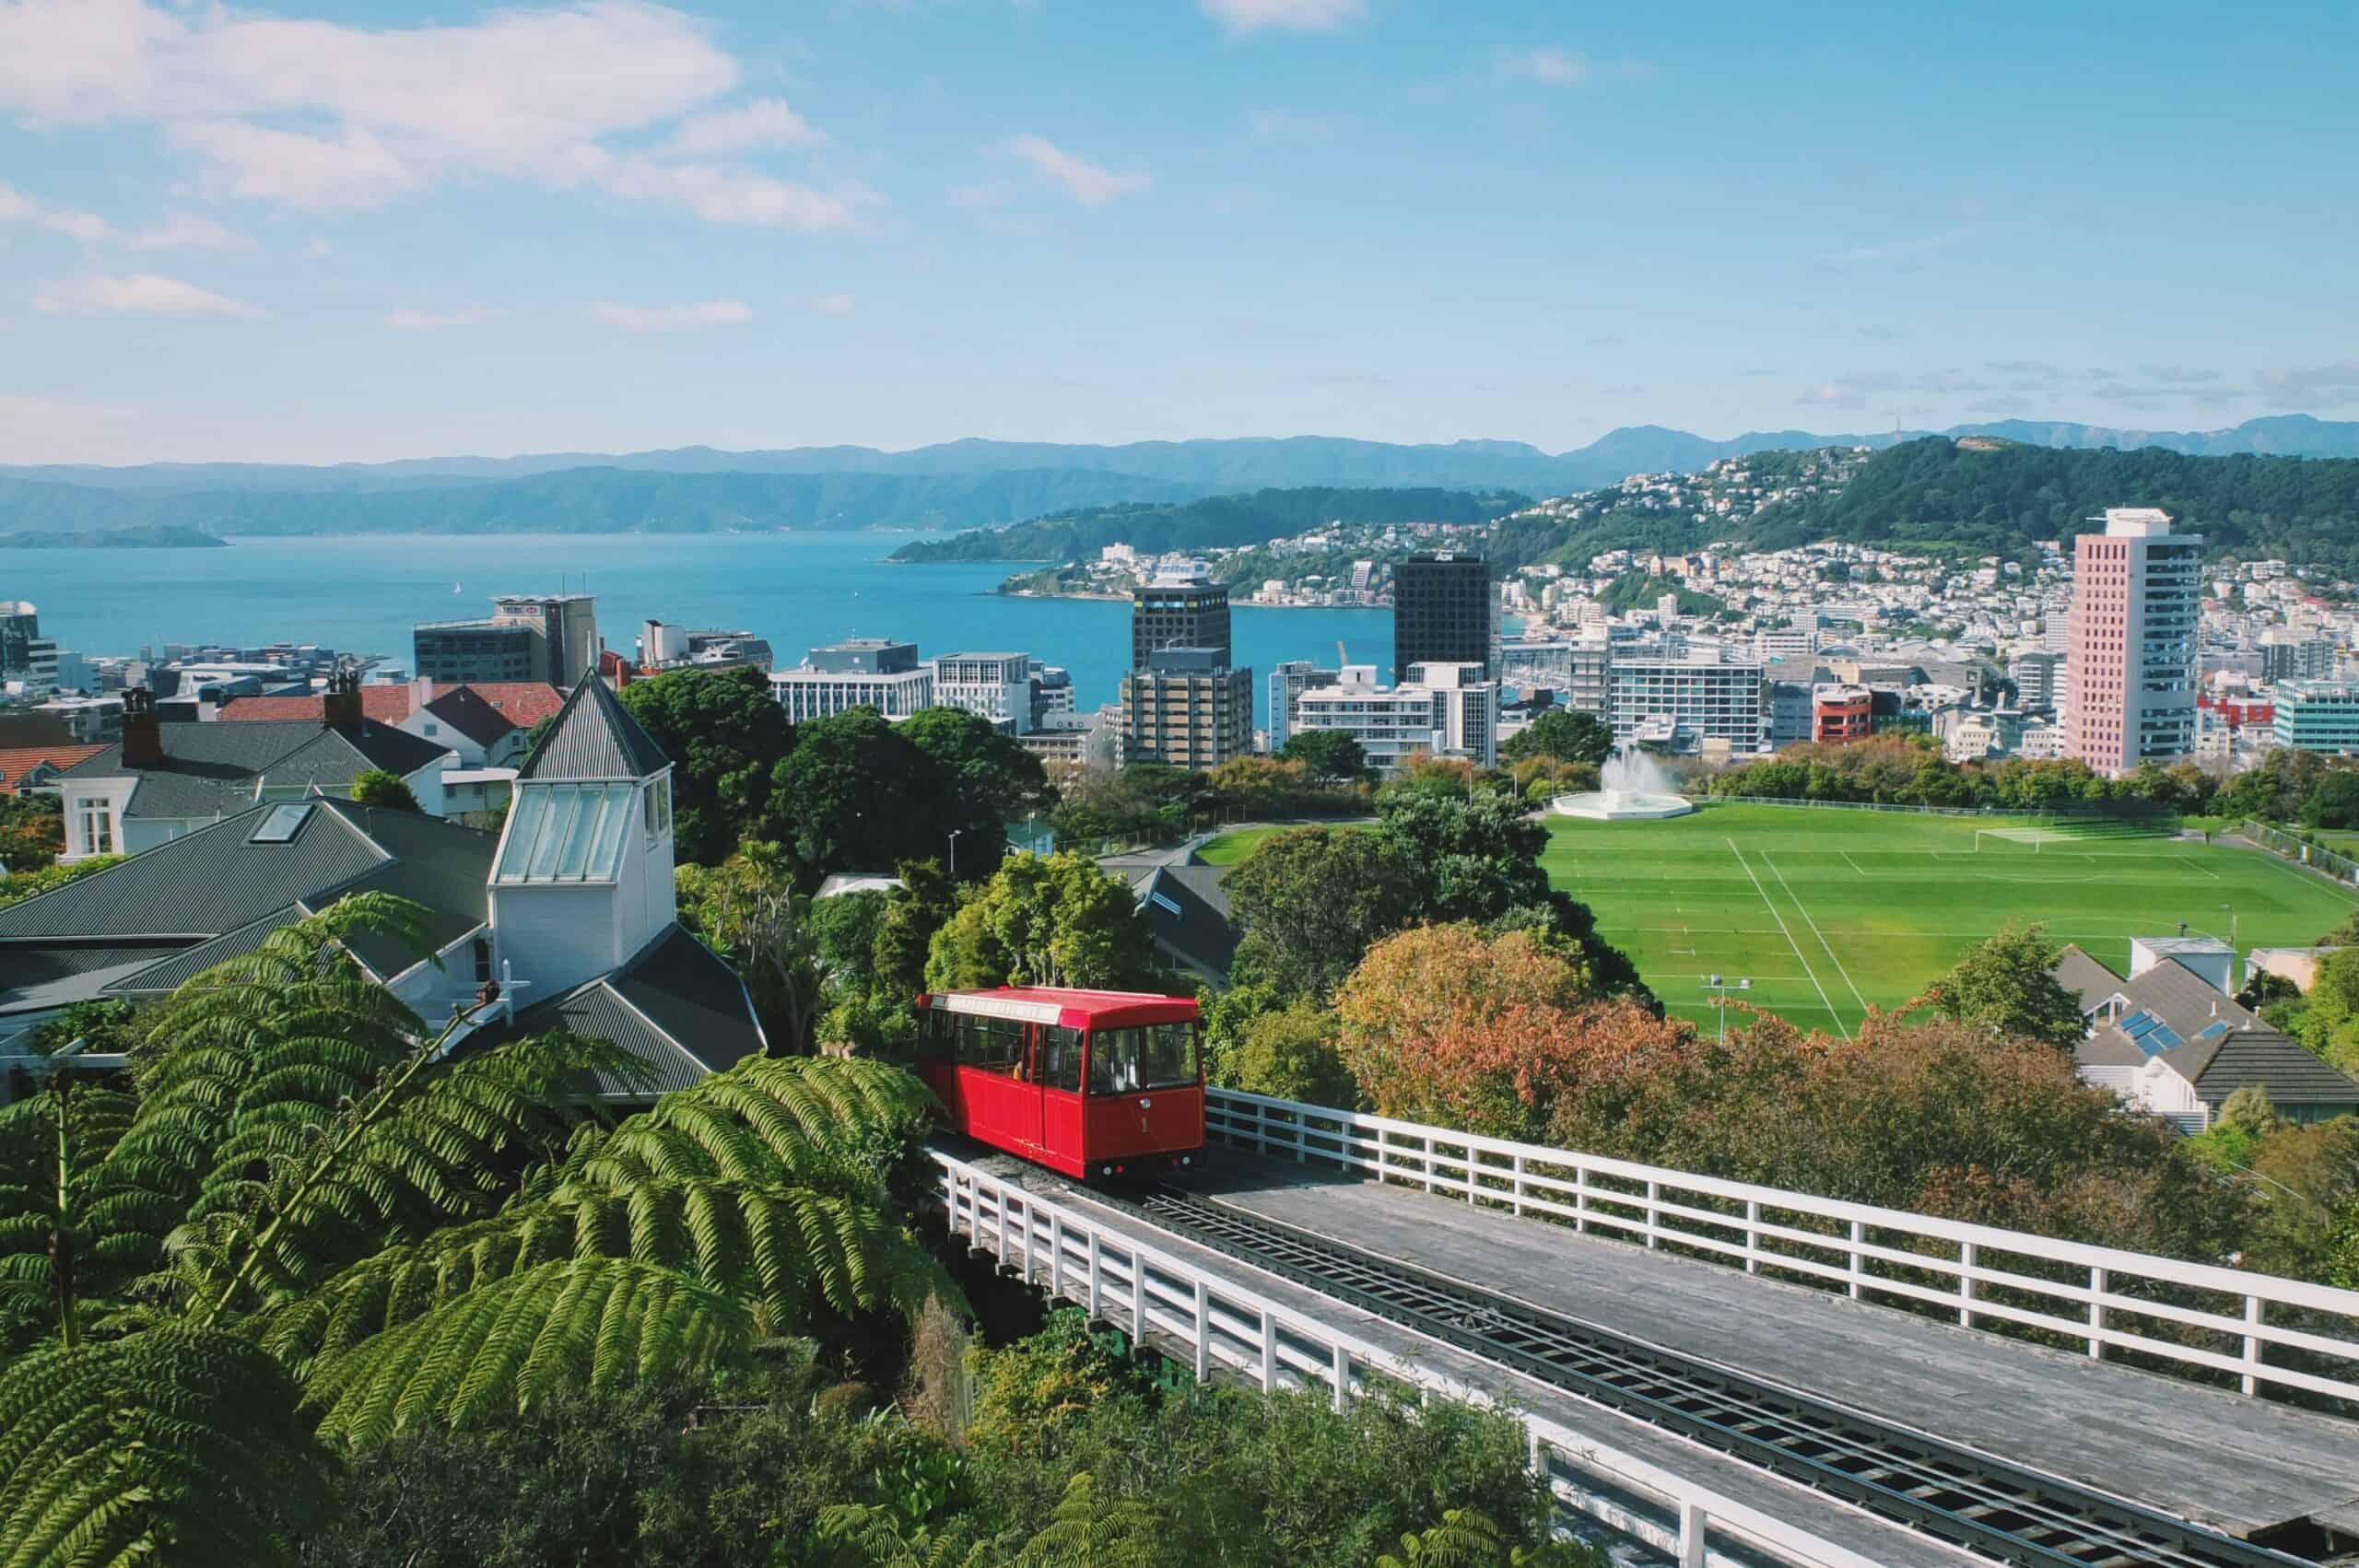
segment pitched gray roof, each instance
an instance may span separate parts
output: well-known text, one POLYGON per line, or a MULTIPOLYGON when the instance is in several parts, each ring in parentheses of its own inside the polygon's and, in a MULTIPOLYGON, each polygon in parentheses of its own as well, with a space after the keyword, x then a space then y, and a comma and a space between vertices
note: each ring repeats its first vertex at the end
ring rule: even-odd
MULTIPOLYGON (((81 976, 88 982, 80 995, 166 991, 213 962, 256 949, 269 931, 349 892, 374 889, 410 898, 431 909, 428 937, 438 951, 485 922, 487 912, 487 877, 497 836, 432 817, 324 800, 261 804, 0 912, 0 1008, 18 1006, 29 986, 81 976), (303 803, 312 808, 287 843, 252 842, 253 831, 278 803, 303 803), (123 964, 102 965, 73 955, 95 949, 122 952, 123 964)), ((389 978, 416 961, 406 949, 384 937, 362 937, 352 944, 357 957, 381 977, 389 978)))
POLYGON ((468 685, 456 685, 425 705, 426 711, 440 722, 447 724, 477 745, 489 747, 519 727, 468 685))
POLYGON ((571 693, 551 726, 519 770, 519 780, 644 778, 669 766, 669 756, 596 675, 586 673, 571 693))
POLYGON ((139 780, 125 814, 144 818, 197 818, 227 815, 251 806, 262 784, 297 789, 345 787, 358 774, 374 766, 405 776, 428 765, 449 748, 371 720, 347 729, 330 729, 314 720, 162 723, 158 729, 164 759, 155 766, 136 767, 125 765, 120 742, 65 772, 72 779, 134 777, 139 780))
POLYGON ((2187 1047, 2185 1053, 2172 1053, 2164 1059, 2169 1066, 2188 1072, 2201 1101, 2216 1106, 2239 1088, 2258 1084, 2280 1106, 2332 1104, 2359 1110, 2359 1082, 2333 1068, 2305 1047, 2273 1029, 2239 1030, 2214 1043, 2187 1047), (2205 1053, 2200 1067, 2191 1061, 2183 1069, 2178 1056, 2205 1053))
POLYGON ((1139 890, 1154 940, 1180 963, 1208 976, 1225 980, 1239 938, 1230 919, 1228 900, 1221 884, 1228 868, 1202 865, 1164 865, 1150 873, 1139 890))
POLYGON ((2258 1016, 2175 959, 2168 959, 2112 988, 2127 1001, 2120 1017, 2101 1026, 2081 1048, 2077 1059, 2083 1065, 2138 1065, 2150 1057, 2234 1031, 2262 1026, 2258 1016), (2157 1020, 2165 1033, 2156 1035, 2147 1025, 2157 1020))
POLYGON ((2051 972, 2062 986, 2078 996, 2083 1014, 2093 1012, 2109 997, 2121 989, 2121 978, 2108 967, 2074 944, 2066 944, 2051 972))
POLYGON ((637 1099, 687 1087, 767 1047, 736 971, 675 923, 618 970, 521 1011, 511 1024, 471 1037, 470 1047, 561 1029, 617 1046, 646 1062, 655 1076, 644 1089, 598 1073, 595 1091, 602 1095, 637 1099))

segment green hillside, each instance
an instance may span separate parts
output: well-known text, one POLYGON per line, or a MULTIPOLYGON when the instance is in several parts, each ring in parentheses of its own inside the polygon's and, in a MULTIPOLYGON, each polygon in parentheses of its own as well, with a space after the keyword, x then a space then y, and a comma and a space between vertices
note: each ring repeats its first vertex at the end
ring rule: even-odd
POLYGON ((1176 504, 1129 504, 1088 508, 937 542, 911 543, 889 557, 903 562, 987 560, 1068 562, 1095 559, 1104 546, 1121 544, 1156 554, 1253 545, 1312 530, 1331 521, 1376 524, 1415 522, 1479 524, 1530 504, 1529 497, 1507 492, 1476 492, 1433 488, 1352 489, 1313 486, 1215 497, 1176 504))

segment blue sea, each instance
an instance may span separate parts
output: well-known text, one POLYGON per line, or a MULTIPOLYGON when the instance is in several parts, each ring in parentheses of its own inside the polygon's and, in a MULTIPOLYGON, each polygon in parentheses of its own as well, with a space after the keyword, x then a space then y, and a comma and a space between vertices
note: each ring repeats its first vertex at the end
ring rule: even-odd
MULTIPOLYGON (((770 640, 781 664, 793 664, 807 648, 856 634, 915 640, 925 656, 961 651, 1023 651, 1072 671, 1085 709, 1115 700, 1129 655, 1129 608, 1125 603, 1003 597, 992 591, 1012 568, 1003 564, 886 565, 884 557, 914 536, 906 533, 806 532, 735 535, 451 535, 235 538, 227 549, 0 550, 0 600, 29 599, 62 649, 90 654, 132 654, 170 642, 257 645, 288 638, 383 656, 407 668, 414 622, 488 614, 493 593, 574 591, 595 594, 599 628, 608 646, 628 654, 642 620, 749 630, 770 640)), ((1266 673, 1280 660, 1301 658, 1332 668, 1340 638, 1354 661, 1389 670, 1393 650, 1391 611, 1238 607, 1233 614, 1236 659, 1255 669, 1257 709, 1266 704, 1266 673)))

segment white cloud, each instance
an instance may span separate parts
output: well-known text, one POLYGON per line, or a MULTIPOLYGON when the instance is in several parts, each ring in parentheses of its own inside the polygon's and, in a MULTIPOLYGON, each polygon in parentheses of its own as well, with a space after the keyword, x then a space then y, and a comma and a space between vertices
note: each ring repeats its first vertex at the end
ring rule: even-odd
POLYGON ((74 209, 51 207, 27 197, 5 183, 0 183, 0 221, 25 222, 90 244, 110 236, 111 228, 97 215, 74 209))
POLYGON ((721 325, 741 324, 752 321, 752 311, 745 304, 731 298, 669 306, 647 307, 610 303, 594 304, 589 312, 593 321, 636 333, 699 329, 721 325))
POLYGON ((837 293, 816 297, 812 302, 815 310, 820 313, 832 316, 846 316, 853 312, 856 303, 855 297, 849 293, 837 293))
POLYGON ((1061 187, 1076 201, 1092 205, 1101 205, 1121 195, 1147 189, 1153 181, 1144 172, 1116 172, 1068 152, 1041 136, 1028 133, 1012 137, 1004 145, 1004 150, 1029 165, 1039 176, 1061 187))
POLYGON ((2359 359, 2350 359, 2320 366, 2294 369, 2264 369, 2257 374, 2256 380, 2271 405, 2291 409, 2339 407, 2359 401, 2359 359))
POLYGON ((378 29, 150 0, 0 0, 0 109, 38 128, 62 123, 150 122, 203 162, 205 183, 232 195, 305 209, 370 207, 452 180, 517 180, 557 190, 600 189, 628 199, 674 202, 710 220, 815 229, 850 227, 865 193, 821 193, 701 158, 825 140, 780 99, 764 98, 728 111, 709 108, 739 87, 740 68, 694 18, 648 0, 585 0, 541 8, 495 10, 470 23, 378 29), (617 153, 607 141, 672 129, 657 153, 617 153))
POLYGON ((1645 61, 1595 62, 1579 53, 1554 47, 1540 47, 1504 54, 1498 63, 1501 76, 1535 82, 1545 86, 1569 88, 1581 86, 1599 76, 1633 80, 1654 76, 1657 67, 1645 61))
POLYGON ((1240 34, 1267 29, 1303 31, 1328 30, 1362 18, 1367 15, 1366 0, 1198 0, 1203 12, 1232 33, 1240 34))
POLYGON ((252 240, 228 229, 210 218, 178 211, 168 214, 164 222, 133 235, 130 243, 139 250, 162 250, 184 248, 224 250, 252 250, 252 240))
POLYGON ((464 307, 453 310, 440 312, 406 310, 393 311, 385 318, 385 324, 391 328, 403 331, 430 331, 482 324, 500 318, 501 311, 483 307, 464 307))
POLYGON ((688 119, 672 137, 668 147, 674 152, 703 157, 763 148, 826 146, 828 139, 781 99, 765 97, 735 109, 700 114, 688 119))
POLYGON ((267 313, 258 308, 215 293, 181 280, 151 274, 111 275, 88 274, 45 285, 35 294, 34 308, 45 313, 97 314, 120 313, 259 318, 267 313))
POLYGON ((305 243, 300 252, 303 259, 312 261, 323 260, 332 254, 334 248, 331 242, 323 237, 315 237, 305 243))

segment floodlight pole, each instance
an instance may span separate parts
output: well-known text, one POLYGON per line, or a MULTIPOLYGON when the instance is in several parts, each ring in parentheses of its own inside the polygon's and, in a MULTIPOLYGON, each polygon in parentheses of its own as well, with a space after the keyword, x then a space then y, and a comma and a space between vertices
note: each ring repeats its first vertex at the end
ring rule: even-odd
POLYGON ((1725 1011, 1728 992, 1731 990, 1748 991, 1753 982, 1749 977, 1730 980, 1717 974, 1705 977, 1705 988, 1714 994, 1718 1026, 1717 1044, 1725 1044, 1725 1011))
POLYGON ((950 880, 955 883, 956 877, 956 849, 957 840, 966 831, 964 827, 949 830, 946 835, 948 845, 948 875, 950 880))

